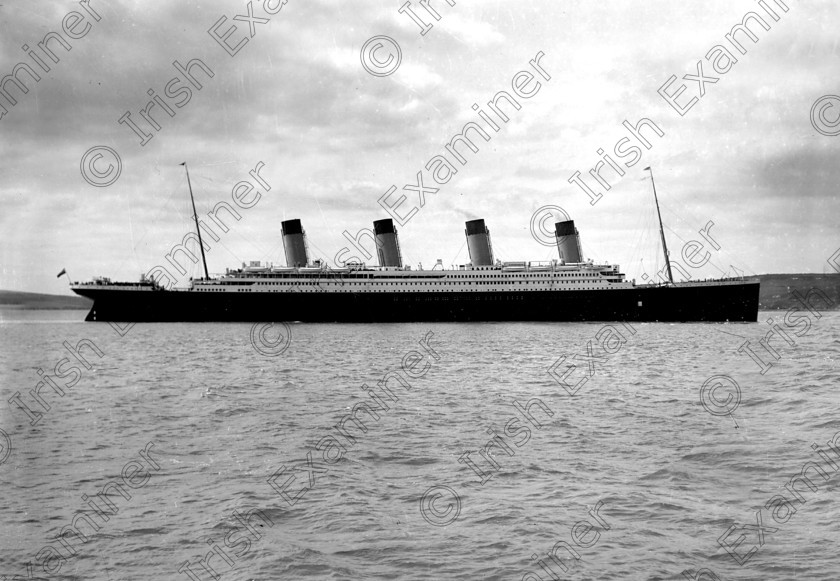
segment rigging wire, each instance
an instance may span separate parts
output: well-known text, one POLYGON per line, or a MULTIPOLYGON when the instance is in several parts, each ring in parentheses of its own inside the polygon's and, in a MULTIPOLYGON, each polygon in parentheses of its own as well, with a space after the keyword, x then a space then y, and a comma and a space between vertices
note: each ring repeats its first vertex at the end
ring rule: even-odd
POLYGON ((456 265, 457 261, 463 250, 466 245, 466 239, 465 239, 458 251, 455 255, 451 261, 450 265, 456 265))

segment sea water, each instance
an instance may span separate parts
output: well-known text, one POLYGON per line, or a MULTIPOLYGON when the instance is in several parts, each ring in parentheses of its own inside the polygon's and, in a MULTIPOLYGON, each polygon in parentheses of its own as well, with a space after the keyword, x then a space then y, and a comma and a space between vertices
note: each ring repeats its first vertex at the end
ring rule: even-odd
POLYGON ((840 430, 840 312, 809 313, 809 327, 783 325, 784 312, 759 312, 759 324, 476 323, 472 324, 139 324, 132 326, 82 322, 84 311, 4 311, 0 315, 0 577, 96 580, 217 579, 826 579, 840 579, 837 540, 840 536, 840 456, 829 445, 840 430), (784 331, 759 344, 772 329, 769 317, 784 331))

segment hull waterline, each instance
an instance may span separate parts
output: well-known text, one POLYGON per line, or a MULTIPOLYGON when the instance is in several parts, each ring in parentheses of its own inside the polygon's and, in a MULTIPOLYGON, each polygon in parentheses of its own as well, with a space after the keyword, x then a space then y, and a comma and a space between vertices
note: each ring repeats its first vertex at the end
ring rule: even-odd
POLYGON ((619 289, 565 291, 449 292, 324 292, 276 293, 265 292, 243 293, 206 293, 182 290, 118 290, 89 287, 73 290, 95 301, 86 321, 141 322, 267 322, 292 321, 315 322, 450 322, 473 321, 566 321, 757 322, 759 285, 757 281, 738 281, 715 284, 679 284, 672 286, 643 286, 619 289))

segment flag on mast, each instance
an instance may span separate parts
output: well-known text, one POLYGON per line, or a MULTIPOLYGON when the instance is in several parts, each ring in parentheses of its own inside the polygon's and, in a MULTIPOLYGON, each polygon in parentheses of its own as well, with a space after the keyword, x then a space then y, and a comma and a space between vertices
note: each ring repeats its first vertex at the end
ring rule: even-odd
POLYGON ((66 274, 66 269, 63 269, 58 273, 57 278, 60 278, 61 276, 66 274))

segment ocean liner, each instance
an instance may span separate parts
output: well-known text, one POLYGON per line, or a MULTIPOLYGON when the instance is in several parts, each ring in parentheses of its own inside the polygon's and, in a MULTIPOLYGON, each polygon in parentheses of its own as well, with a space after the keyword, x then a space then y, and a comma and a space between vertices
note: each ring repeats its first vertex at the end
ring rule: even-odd
POLYGON ((757 321, 759 280, 727 279, 674 283, 660 215, 659 219, 668 282, 638 285, 626 279, 619 266, 583 260, 579 235, 572 219, 556 223, 554 228, 559 257, 549 262, 504 262, 495 260, 488 230, 483 219, 467 221, 465 231, 470 263, 444 270, 441 260, 430 270, 403 265, 396 228, 390 218, 373 222, 379 266, 353 262, 333 269, 322 260, 310 260, 304 230, 299 219, 285 220, 281 225, 286 267, 252 263, 214 277, 209 277, 193 202, 205 277, 191 280, 188 289, 167 289, 142 275, 140 282, 111 282, 107 277, 70 285, 74 292, 94 300, 86 321, 138 322, 283 321, 334 322, 576 321, 751 322, 757 321))

